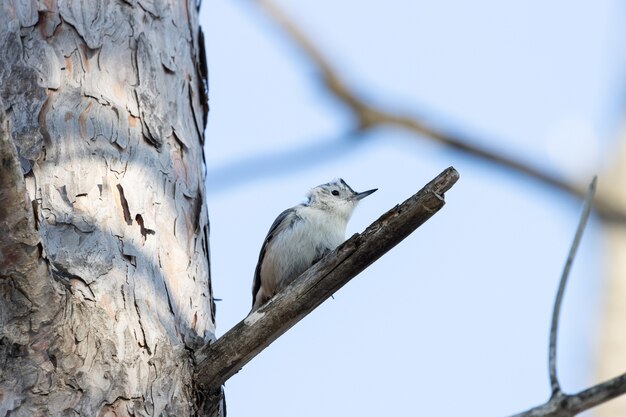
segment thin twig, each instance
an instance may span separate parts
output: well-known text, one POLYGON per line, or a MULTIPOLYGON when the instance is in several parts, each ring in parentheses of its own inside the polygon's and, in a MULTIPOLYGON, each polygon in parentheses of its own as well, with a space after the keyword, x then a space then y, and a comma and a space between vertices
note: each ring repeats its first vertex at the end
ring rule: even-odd
POLYGON ((561 394, 561 390, 557 375, 556 365, 557 334, 560 312, 566 285, 573 262, 591 211, 592 203, 596 188, 597 175, 591 182, 588 188, 586 196, 584 200, 583 210, 578 225, 577 230, 568 255, 562 274, 554 304, 549 341, 549 374, 552 392, 552 396, 556 396, 561 394))
POLYGON ((414 231, 445 205, 443 194, 455 184, 460 175, 454 168, 448 168, 439 175, 417 193, 398 206, 390 210, 373 223, 362 233, 353 236, 305 272, 290 285, 275 296, 266 304, 252 313, 226 333, 215 342, 200 349, 196 355, 198 361, 196 383, 204 390, 214 390, 236 373, 247 363, 281 335, 312 311, 354 277, 414 231))
MULTIPOLYGON (((361 130, 379 126, 394 126, 433 140, 460 152, 477 158, 501 168, 521 174, 580 199, 584 198, 585 190, 577 184, 569 182, 546 171, 494 150, 478 145, 467 137, 449 132, 425 122, 407 111, 399 111, 391 112, 363 99, 343 81, 333 67, 311 40, 270 0, 257 0, 257 4, 279 25, 310 60, 319 73, 325 87, 332 94, 352 112, 361 130)), ((609 199, 598 197, 594 207, 599 216, 604 220, 611 221, 626 222, 626 211, 612 204, 609 199)))

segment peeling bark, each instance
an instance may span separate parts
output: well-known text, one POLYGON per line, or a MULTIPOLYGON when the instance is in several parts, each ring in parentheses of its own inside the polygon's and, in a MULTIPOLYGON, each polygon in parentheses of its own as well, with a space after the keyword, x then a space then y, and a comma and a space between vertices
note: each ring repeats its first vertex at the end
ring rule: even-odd
POLYGON ((193 379, 193 350, 214 338, 214 315, 209 272, 208 216, 205 206, 202 146, 206 110, 206 84, 195 1, 99 0, 95 2, 43 0, 21 1, 0 1, 0 156, 2 163, 0 178, 0 311, 0 416, 70 415, 75 416, 153 416, 224 415, 221 391, 198 396, 193 379))

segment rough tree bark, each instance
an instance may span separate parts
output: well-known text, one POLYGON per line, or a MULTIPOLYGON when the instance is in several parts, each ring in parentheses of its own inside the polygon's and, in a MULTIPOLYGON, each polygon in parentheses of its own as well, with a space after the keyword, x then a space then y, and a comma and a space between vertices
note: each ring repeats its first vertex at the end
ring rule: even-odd
POLYGON ((156 416, 223 415, 220 393, 198 399, 194 387, 192 350, 214 338, 214 314, 209 273, 208 220, 204 199, 203 132, 207 114, 204 54, 197 18, 197 6, 193 0, 97 0, 9 0, 0 2, 0 93, 7 120, 0 120, 0 376, 0 416, 156 416))

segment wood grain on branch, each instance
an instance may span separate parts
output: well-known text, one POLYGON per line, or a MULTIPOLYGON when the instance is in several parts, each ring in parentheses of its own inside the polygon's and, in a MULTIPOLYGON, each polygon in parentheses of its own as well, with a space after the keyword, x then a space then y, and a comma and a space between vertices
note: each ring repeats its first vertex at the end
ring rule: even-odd
POLYGON ((444 194, 454 185, 459 177, 458 172, 452 167, 445 170, 418 192, 401 204, 390 210, 373 223, 362 234, 356 234, 305 272, 289 286, 279 293, 266 304, 245 318, 215 342, 200 349, 196 356, 198 360, 197 373, 197 384, 204 389, 215 389, 236 373, 247 363, 270 344, 354 277, 409 235, 445 205, 444 194))
MULTIPOLYGON (((521 174, 580 199, 585 197, 585 187, 558 177, 545 170, 503 153, 483 146, 457 133, 453 133, 432 125, 414 115, 410 111, 402 110, 389 111, 364 99, 344 82, 337 72, 311 40, 291 20, 288 16, 269 0, 257 0, 257 2, 270 18, 276 22, 294 42, 297 47, 305 54, 316 68, 327 91, 348 108, 356 120, 361 131, 380 126, 390 126, 400 128, 429 139, 498 167, 521 174)), ((609 197, 597 196, 593 207, 601 218, 607 221, 626 222, 626 211, 613 202, 609 197)))

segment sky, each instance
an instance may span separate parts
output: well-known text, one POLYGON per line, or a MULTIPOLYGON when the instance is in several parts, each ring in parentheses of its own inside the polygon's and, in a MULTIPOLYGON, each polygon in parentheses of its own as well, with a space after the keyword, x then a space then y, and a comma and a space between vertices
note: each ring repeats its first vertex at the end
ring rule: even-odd
MULTIPOLYGON (((460 172, 460 180, 447 195, 444 209, 261 353, 225 384, 228 416, 466 416, 508 416, 544 402, 548 399, 547 342, 554 295, 581 210, 581 203, 557 191, 400 130, 383 127, 355 136, 349 113, 323 90, 309 61, 253 1, 204 0, 200 16, 208 49, 210 114, 206 132, 207 194, 210 222, 212 285, 217 301, 217 337, 246 316, 251 306, 251 284, 260 248, 271 223, 282 210, 302 202, 308 189, 341 176, 355 190, 380 189, 360 203, 348 225, 347 236, 360 232, 389 209, 409 197, 449 165, 460 172)), ((624 79, 623 7, 617 0, 579 1, 385 1, 299 2, 283 0, 276 3, 309 35, 347 83, 364 97, 391 110, 404 109, 436 124, 468 135, 472 140, 574 181, 587 182, 609 164, 613 146, 622 126, 624 79)), ((596 383, 593 366, 601 301, 603 242, 598 220, 592 218, 576 258, 564 301, 559 334, 558 370, 564 390, 571 393, 596 383)))

